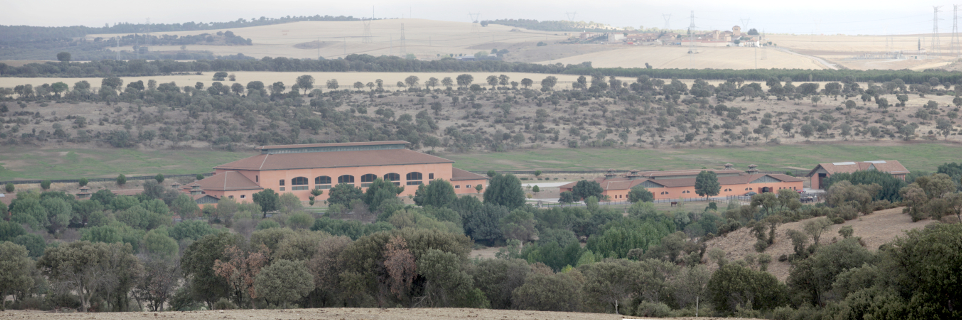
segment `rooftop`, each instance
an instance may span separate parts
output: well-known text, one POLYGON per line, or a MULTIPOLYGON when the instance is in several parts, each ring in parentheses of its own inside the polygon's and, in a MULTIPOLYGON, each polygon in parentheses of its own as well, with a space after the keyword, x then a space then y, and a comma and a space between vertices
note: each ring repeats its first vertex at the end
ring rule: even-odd
POLYGON ((317 152, 273 153, 257 155, 218 166, 214 169, 231 170, 277 170, 352 167, 398 165, 452 163, 455 161, 402 148, 399 149, 357 150, 337 150, 337 152, 317 152))
POLYGON ((227 172, 218 173, 206 178, 184 186, 185 187, 190 187, 197 184, 203 190, 231 191, 232 190, 259 190, 264 189, 243 175, 235 171, 225 171, 227 172))
POLYGON ((910 172, 897 160, 872 160, 874 161, 850 162, 845 162, 823 163, 818 164, 807 176, 812 177, 820 167, 822 168, 830 174, 841 173, 852 173, 857 171, 870 170, 876 170, 892 174, 906 174, 910 172))
POLYGON ((370 142, 334 143, 300 144, 262 146, 257 148, 263 154, 302 153, 325 152, 350 151, 377 150, 400 149, 404 149, 409 143, 406 141, 374 141, 370 142))

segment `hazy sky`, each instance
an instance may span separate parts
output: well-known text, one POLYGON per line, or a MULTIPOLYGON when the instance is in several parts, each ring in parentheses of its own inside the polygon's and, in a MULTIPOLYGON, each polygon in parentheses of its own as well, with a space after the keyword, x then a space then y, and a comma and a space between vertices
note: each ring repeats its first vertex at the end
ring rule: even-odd
POLYGON ((481 19, 519 18, 545 20, 564 20, 567 12, 577 12, 574 20, 602 22, 615 26, 664 27, 663 14, 671 14, 670 27, 676 29, 688 28, 692 9, 698 29, 729 29, 734 25, 743 25, 741 19, 749 19, 748 27, 771 32, 805 34, 817 33, 828 34, 900 34, 931 33, 933 26, 933 5, 943 5, 939 17, 939 32, 949 33, 952 28, 952 4, 918 3, 911 1, 843 1, 833 0, 785 1, 636 1, 624 0, 590 1, 557 0, 553 1, 481 0, 476 1, 436 0, 391 1, 387 0, 336 1, 276 0, 191 1, 181 0, 154 1, 61 0, 36 0, 32 1, 5 1, 0 12, 0 25, 60 26, 75 25, 99 26, 121 22, 144 23, 148 17, 154 23, 232 21, 239 18, 272 17, 307 15, 335 15, 370 16, 373 5, 375 17, 408 17, 452 21, 469 21, 468 11, 481 12, 481 19))

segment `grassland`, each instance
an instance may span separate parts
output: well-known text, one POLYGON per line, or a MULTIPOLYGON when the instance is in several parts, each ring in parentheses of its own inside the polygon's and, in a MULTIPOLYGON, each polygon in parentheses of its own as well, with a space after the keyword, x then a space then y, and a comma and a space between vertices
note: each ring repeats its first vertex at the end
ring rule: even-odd
POLYGON ((68 179, 110 177, 114 177, 119 174, 132 175, 150 175, 161 173, 168 175, 177 174, 188 174, 210 172, 214 166, 250 156, 253 153, 204 150, 168 150, 146 151, 127 149, 99 148, 95 149, 81 148, 39 148, 28 146, 5 146, 0 149, 0 180, 68 179))
POLYGON ((935 171, 937 166, 947 162, 957 162, 962 151, 959 145, 934 143, 892 144, 862 144, 783 145, 769 146, 688 149, 544 149, 497 153, 461 154, 447 154, 442 156, 456 161, 456 167, 472 171, 497 170, 591 170, 612 169, 669 170, 673 169, 712 168, 722 167, 726 163, 732 163, 738 168, 746 168, 750 164, 756 164, 763 171, 807 170, 822 162, 881 160, 898 160, 910 170, 935 171))

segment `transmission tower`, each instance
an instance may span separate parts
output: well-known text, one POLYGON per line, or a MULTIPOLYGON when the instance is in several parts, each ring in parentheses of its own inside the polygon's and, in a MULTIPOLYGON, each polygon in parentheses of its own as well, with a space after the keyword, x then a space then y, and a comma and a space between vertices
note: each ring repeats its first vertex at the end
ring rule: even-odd
MULTIPOLYGON (((764 46, 762 47, 761 58, 759 59, 763 60, 767 60, 767 46, 764 46)), ((763 30, 761 38, 759 40, 760 46, 761 44, 761 42, 764 41, 765 37, 765 33, 764 30, 763 30)))
POLYGON ((747 33, 749 29, 748 26, 749 23, 751 19, 749 18, 742 18, 739 20, 743 23, 742 24, 741 28, 747 33))
POLYGON ((400 43, 400 55, 404 57, 407 53, 406 52, 406 43, 404 25, 402 22, 401 27, 401 33, 399 41, 400 43))
POLYGON ((571 22, 573 22, 574 19, 577 13, 578 12, 566 12, 566 16, 568 17, 568 21, 571 22))
POLYGON ((145 50, 148 51, 149 51, 150 30, 150 20, 148 17, 146 20, 146 33, 145 50))
POLYGON ((364 25, 364 32, 362 40, 362 43, 372 43, 373 41, 372 42, 373 34, 372 36, 370 25, 374 18, 373 7, 372 5, 372 19, 368 20, 362 20, 362 21, 364 25))
POLYGON ((479 24, 480 20, 479 22, 480 13, 477 12, 473 13, 469 12, 469 15, 471 19, 472 27, 472 32, 475 33, 479 33, 480 31, 479 24))
POLYGON ((670 23, 669 23, 671 16, 671 14, 663 14, 663 17, 665 21, 665 25, 664 29, 666 30, 670 30, 670 23))
POLYGON ((691 12, 691 16, 690 20, 691 20, 688 32, 689 34, 689 68, 692 68, 692 55, 694 54, 693 43, 694 34, 694 30, 696 27, 695 22, 695 18, 693 10, 691 12))
POLYGON ((938 13, 941 6, 933 6, 934 11, 933 20, 933 37, 931 41, 932 55, 940 55, 940 48, 938 29, 938 13))
POLYGON ((958 58, 960 54, 960 50, 959 46, 960 46, 958 34, 958 5, 953 5, 953 22, 952 35, 950 44, 951 48, 951 53, 954 59, 958 58))

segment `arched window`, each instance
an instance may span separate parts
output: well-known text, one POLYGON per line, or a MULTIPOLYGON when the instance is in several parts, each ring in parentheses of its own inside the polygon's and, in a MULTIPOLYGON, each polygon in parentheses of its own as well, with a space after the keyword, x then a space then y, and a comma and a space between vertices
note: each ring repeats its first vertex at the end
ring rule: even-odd
POLYGON ((369 187, 376 178, 377 180, 377 175, 371 174, 366 174, 361 176, 361 183, 362 181, 361 187, 369 187))
POLYGON ((422 183, 422 174, 419 172, 411 172, 407 174, 406 175, 407 185, 421 185, 422 183))
POLYGON ((302 190, 308 190, 308 179, 305 177, 296 177, 291 180, 292 189, 291 187, 292 192, 293 191, 302 190))
POLYGON ((338 184, 346 183, 349 184, 353 184, 354 182, 354 176, 350 175, 343 175, 338 177, 338 184))
POLYGON ((386 181, 390 181, 394 183, 396 185, 400 185, 400 175, 396 173, 388 173, 384 175, 383 179, 386 181))
POLYGON ((331 177, 327 176, 319 176, 314 179, 315 181, 315 189, 330 189, 332 180, 331 177))

